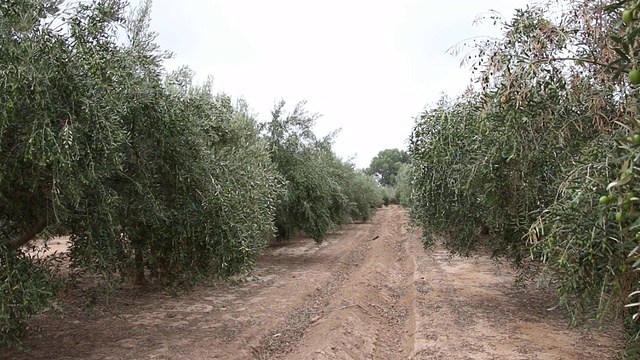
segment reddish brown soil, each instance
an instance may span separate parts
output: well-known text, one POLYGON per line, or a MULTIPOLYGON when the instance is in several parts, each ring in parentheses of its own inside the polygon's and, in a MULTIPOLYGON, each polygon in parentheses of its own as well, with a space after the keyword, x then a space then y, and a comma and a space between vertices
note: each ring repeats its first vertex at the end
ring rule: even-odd
POLYGON ((25 359, 565 359, 612 359, 619 347, 620 332, 615 329, 586 334, 579 329, 567 327, 568 320, 560 310, 548 311, 554 303, 549 291, 530 287, 524 290, 514 287, 514 275, 508 266, 498 264, 486 257, 464 258, 451 257, 443 250, 423 251, 418 233, 408 227, 403 210, 397 207, 381 209, 372 222, 346 228, 318 247, 310 239, 299 239, 282 246, 270 248, 260 258, 253 276, 242 284, 216 283, 175 298, 161 291, 120 290, 113 296, 98 301, 91 311, 68 308, 32 319, 31 325, 40 331, 27 337, 26 344, 31 351, 0 350, 0 358, 25 359))

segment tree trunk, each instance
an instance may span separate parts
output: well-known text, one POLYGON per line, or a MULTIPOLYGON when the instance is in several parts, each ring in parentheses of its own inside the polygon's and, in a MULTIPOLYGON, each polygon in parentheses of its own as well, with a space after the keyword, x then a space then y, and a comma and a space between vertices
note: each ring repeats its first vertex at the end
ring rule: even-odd
POLYGON ((148 233, 146 224, 143 223, 139 225, 141 227, 136 232, 138 236, 137 237, 132 244, 134 249, 134 285, 142 285, 146 284, 145 274, 144 257, 144 247, 148 233))
POLYGON ((144 256, 142 250, 141 248, 135 249, 134 261, 135 263, 135 272, 134 285, 142 285, 146 284, 146 281, 144 271, 144 256))
POLYGON ((10 247, 15 250, 18 249, 34 238, 47 227, 48 221, 46 218, 41 220, 30 230, 26 232, 18 238, 10 242, 10 247))

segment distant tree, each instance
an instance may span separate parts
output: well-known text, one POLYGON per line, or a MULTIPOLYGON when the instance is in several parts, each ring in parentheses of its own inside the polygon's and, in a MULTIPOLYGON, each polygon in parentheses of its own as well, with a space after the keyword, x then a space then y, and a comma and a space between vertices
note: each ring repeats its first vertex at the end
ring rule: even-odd
POLYGON ((380 151, 377 156, 373 158, 369 167, 367 173, 376 177, 381 185, 388 186, 395 186, 396 182, 396 176, 403 164, 409 163, 410 159, 407 151, 396 149, 388 149, 380 151))

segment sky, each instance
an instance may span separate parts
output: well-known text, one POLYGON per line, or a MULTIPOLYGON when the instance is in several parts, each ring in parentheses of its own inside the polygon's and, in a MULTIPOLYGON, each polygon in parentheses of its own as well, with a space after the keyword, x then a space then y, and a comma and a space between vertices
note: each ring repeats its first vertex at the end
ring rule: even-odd
MULTIPOLYGON (((261 121, 268 120, 274 104, 282 99, 286 102, 285 110, 292 110, 297 102, 306 101, 306 111, 321 114, 314 130, 320 137, 341 128, 334 144, 334 151, 345 160, 352 159, 358 168, 365 168, 379 151, 389 148, 405 149, 414 119, 425 107, 430 107, 444 94, 455 96, 463 92, 470 82, 471 70, 460 66, 461 55, 453 56, 446 51, 457 43, 475 36, 497 36, 500 32, 489 21, 474 25, 476 17, 493 9, 508 17, 531 1, 521 0, 461 0, 455 1, 403 0, 155 0, 151 12, 151 28, 158 33, 157 42, 162 49, 172 51, 175 56, 165 64, 170 71, 185 64, 195 71, 198 83, 213 75, 214 91, 244 98, 261 121)), ((132 0, 133 6, 140 1, 132 0)))

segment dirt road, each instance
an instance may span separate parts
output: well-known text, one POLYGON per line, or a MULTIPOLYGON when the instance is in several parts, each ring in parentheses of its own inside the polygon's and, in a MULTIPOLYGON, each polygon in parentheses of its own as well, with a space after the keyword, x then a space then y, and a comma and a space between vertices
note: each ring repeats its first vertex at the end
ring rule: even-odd
POLYGON ((156 292, 143 293, 133 290, 115 297, 107 304, 96 306, 92 312, 70 311, 38 317, 31 324, 40 328, 40 336, 28 338, 29 353, 0 351, 0 358, 35 359, 511 359, 611 359, 620 345, 615 339, 621 335, 614 331, 582 334, 580 330, 567 328, 568 321, 560 310, 548 311, 553 300, 547 291, 531 288, 524 290, 513 287, 513 275, 508 266, 498 265, 484 256, 470 259, 451 258, 443 249, 425 253, 420 244, 419 234, 408 227, 403 209, 390 207, 379 211, 371 223, 354 225, 333 236, 319 248, 310 239, 299 239, 285 245, 268 249, 259 260, 253 277, 241 284, 217 283, 182 296, 174 297, 156 292))

